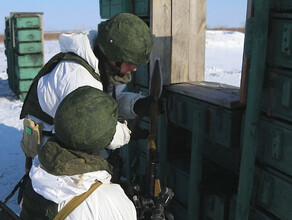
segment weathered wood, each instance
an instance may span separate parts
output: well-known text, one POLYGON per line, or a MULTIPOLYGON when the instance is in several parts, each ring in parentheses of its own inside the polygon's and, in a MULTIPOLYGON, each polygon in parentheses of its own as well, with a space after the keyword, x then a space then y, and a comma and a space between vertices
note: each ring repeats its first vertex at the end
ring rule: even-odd
POLYGON ((264 79, 266 56, 268 34, 269 16, 269 2, 265 0, 253 0, 253 8, 254 10, 252 14, 254 18, 253 24, 252 47, 251 59, 248 79, 247 100, 243 134, 242 153, 240 169, 238 192, 237 201, 236 220, 244 220, 248 219, 250 210, 250 205, 254 179, 255 161, 258 136, 258 124, 260 112, 260 108, 264 79))
POLYGON ((200 81, 204 80, 205 64, 205 49, 206 27, 206 1, 190 0, 190 23, 189 30, 190 28, 189 47, 189 67, 188 71, 189 81, 200 81))
POLYGON ((202 177, 203 157, 203 143, 204 137, 203 133, 204 129, 204 116, 201 112, 195 110, 194 115, 192 136, 191 149, 191 157, 190 172, 188 190, 188 209, 187 220, 198 220, 200 215, 200 185, 202 177))
POLYGON ((171 69, 171 83, 188 82, 189 76, 188 78, 189 60, 189 40, 190 34, 189 36, 190 28, 190 8, 188 0, 182 1, 176 0, 172 0, 172 38, 171 69))
POLYGON ((194 82, 175 84, 166 87, 167 90, 174 91, 177 93, 195 98, 203 101, 221 106, 229 109, 233 109, 238 108, 243 106, 239 102, 239 88, 234 86, 223 84, 211 82, 207 82, 201 81, 203 82, 194 82))
POLYGON ((251 24, 250 20, 252 16, 252 0, 248 0, 247 6, 246 21, 246 26, 245 45, 245 49, 243 55, 242 69, 240 91, 240 103, 244 104, 245 106, 246 102, 247 85, 248 79, 248 73, 250 65, 250 51, 246 48, 248 48, 247 45, 252 43, 248 42, 249 38, 248 38, 250 33, 248 33, 250 28, 249 29, 250 22, 251 24))
POLYGON ((206 13, 206 5, 205 0, 199 0, 195 1, 187 0, 183 1, 175 0, 152 0, 150 3, 150 25, 154 38, 154 46, 150 61, 150 71, 154 66, 154 60, 156 56, 159 56, 161 60, 161 68, 164 80, 164 85, 183 82, 196 81, 202 81, 204 78, 205 56, 205 45, 206 13))
POLYGON ((170 81, 171 71, 171 55, 170 57, 171 51, 171 0, 151 0, 150 3, 150 27, 152 31, 153 37, 153 50, 151 54, 150 61, 150 73, 154 68, 156 56, 160 57, 160 65, 164 84, 168 84, 171 80, 170 81))
POLYGON ((202 81, 204 78, 205 50, 205 46, 206 12, 206 4, 204 0, 196 1, 186 1, 172 0, 172 48, 171 79, 171 83, 185 82, 192 81, 202 81))

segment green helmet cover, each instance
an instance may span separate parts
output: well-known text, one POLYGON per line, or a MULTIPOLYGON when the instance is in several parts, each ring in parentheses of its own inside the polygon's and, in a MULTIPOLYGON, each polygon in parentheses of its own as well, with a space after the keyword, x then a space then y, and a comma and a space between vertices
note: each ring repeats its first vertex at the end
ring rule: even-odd
POLYGON ((73 150, 85 152, 91 154, 93 153, 98 154, 104 148, 109 145, 115 133, 116 129, 118 111, 116 102, 114 99, 104 92, 95 88, 88 86, 83 86, 73 91, 64 98, 58 107, 54 118, 55 134, 62 147, 73 150))
POLYGON ((141 19, 133 14, 127 13, 121 13, 104 22, 100 23, 98 33, 97 39, 97 43, 101 50, 107 58, 109 60, 116 62, 126 62, 131 63, 137 65, 141 65, 145 64, 149 61, 149 57, 152 49, 152 36, 149 28, 145 22, 141 19))

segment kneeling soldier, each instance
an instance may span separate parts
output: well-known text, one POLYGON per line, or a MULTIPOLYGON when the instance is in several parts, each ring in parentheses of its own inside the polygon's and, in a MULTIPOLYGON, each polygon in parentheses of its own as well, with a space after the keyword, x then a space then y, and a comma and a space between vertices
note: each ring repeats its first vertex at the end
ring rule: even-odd
POLYGON ((65 97, 57 109, 54 120, 55 132, 55 136, 48 140, 34 159, 32 165, 29 175, 30 179, 27 183, 24 190, 22 206, 21 219, 74 219, 78 220, 83 219, 99 219, 103 220, 108 219, 123 219, 127 220, 136 219, 136 211, 134 205, 118 184, 111 183, 112 167, 103 158, 99 156, 101 151, 111 142, 115 132, 117 120, 117 105, 115 100, 104 92, 92 87, 84 86, 75 90, 65 97))

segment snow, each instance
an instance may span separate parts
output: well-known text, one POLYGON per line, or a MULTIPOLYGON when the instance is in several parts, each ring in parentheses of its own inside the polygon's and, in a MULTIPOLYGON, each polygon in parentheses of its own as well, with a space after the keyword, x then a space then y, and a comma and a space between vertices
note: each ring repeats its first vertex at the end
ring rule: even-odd
MULTIPOLYGON (((0 43, 0 188, 0 200, 3 201, 9 194, 24 174, 25 158, 20 146, 23 126, 19 116, 22 106, 22 102, 17 99, 10 89, 8 83, 8 77, 6 72, 7 64, 7 60, 4 52, 5 48, 4 43, 0 43)), ((240 83, 242 62, 242 58, 244 42, 244 34, 238 32, 226 31, 206 31, 206 38, 205 81, 220 82, 218 83, 228 84, 239 87, 240 83)), ((59 45, 57 40, 44 41, 44 57, 46 62, 54 55, 59 52, 59 45)), ((9 201, 7 204, 12 210, 19 214, 21 209, 17 203, 17 192, 9 201)))
POLYGON ((244 34, 238 32, 224 31, 207 31, 206 37, 205 72, 205 81, 218 82, 235 86, 240 87, 241 72, 242 62, 242 58, 244 42, 244 34))

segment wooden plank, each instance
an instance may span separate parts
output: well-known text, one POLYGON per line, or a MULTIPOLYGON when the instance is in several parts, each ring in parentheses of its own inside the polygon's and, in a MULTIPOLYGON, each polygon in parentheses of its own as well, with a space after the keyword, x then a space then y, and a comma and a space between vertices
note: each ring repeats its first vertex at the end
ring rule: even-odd
POLYGON ((187 0, 182 1, 178 0, 152 0, 150 3, 150 25, 154 38, 154 45, 152 54, 150 60, 150 73, 153 69, 155 56, 159 56, 161 60, 161 68, 163 75, 163 79, 164 85, 183 82, 196 81, 202 81, 204 78, 205 56, 205 40, 206 18, 206 4, 205 0, 199 0, 195 1, 187 0))
POLYGON ((160 65, 163 78, 163 84, 170 84, 171 67, 170 62, 171 64, 171 0, 150 0, 150 26, 153 36, 153 50, 150 57, 150 74, 153 71, 156 57, 160 57, 160 65))
POLYGON ((239 102, 239 88, 234 86, 223 84, 212 82, 207 82, 203 81, 201 82, 194 82, 175 84, 166 87, 167 90, 171 91, 194 98, 210 103, 218 105, 229 109, 233 109, 238 108, 243 106, 239 102))
POLYGON ((190 24, 189 29, 190 33, 189 42, 189 67, 188 71, 189 81, 200 81, 204 80, 205 64, 205 46, 206 24, 206 0, 190 0, 190 24))
POLYGON ((172 3, 172 42, 171 65, 171 83, 185 82, 189 81, 188 73, 189 67, 189 53, 190 21, 190 5, 188 0, 181 1, 179 0, 173 0, 172 3))
POLYGON ((247 96, 246 111, 244 125, 244 129, 242 135, 243 139, 242 148, 242 153, 239 178, 237 205, 235 220, 243 220, 248 219, 250 210, 250 205, 254 179, 255 161, 258 137, 258 126, 260 111, 260 107, 262 95, 262 91, 264 80, 268 34, 269 16, 269 2, 265 0, 253 0, 254 13, 251 14, 254 16, 253 27, 253 33, 251 59, 249 71, 248 84, 247 96))
POLYGON ((202 177, 203 157, 203 141, 204 137, 203 133, 204 129, 204 117, 206 116, 199 111, 194 111, 193 129, 192 133, 191 152, 191 156, 190 173, 188 189, 188 209, 187 220, 199 220, 200 210, 200 185, 202 177))
POLYGON ((248 44, 251 44, 249 40, 249 35, 250 37, 251 33, 249 33, 251 24, 252 14, 252 0, 248 0, 247 6, 246 21, 246 27, 245 42, 245 46, 243 54, 242 71, 241 78, 241 82, 240 89, 241 87, 240 94, 240 103, 244 105, 246 104, 247 82, 248 82, 248 73, 250 65, 250 52, 248 49, 248 44))

